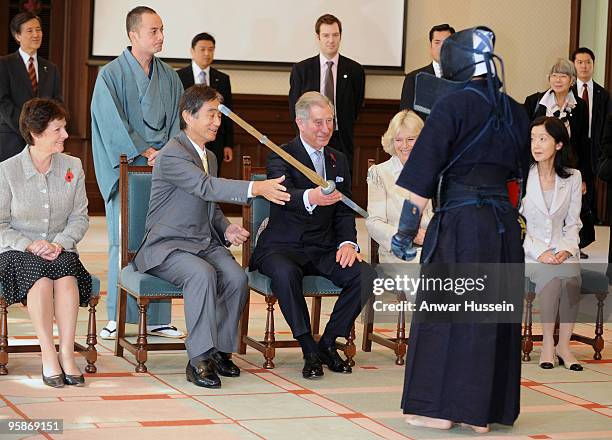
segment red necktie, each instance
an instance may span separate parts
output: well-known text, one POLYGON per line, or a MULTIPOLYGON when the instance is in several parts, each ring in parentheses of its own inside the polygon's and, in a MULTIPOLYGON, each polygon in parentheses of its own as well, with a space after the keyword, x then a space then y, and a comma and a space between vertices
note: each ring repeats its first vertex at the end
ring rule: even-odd
POLYGON ((33 95, 36 96, 38 95, 38 83, 36 75, 36 70, 34 65, 34 61, 33 57, 29 57, 28 69, 28 73, 31 83, 33 95))
POLYGON ((583 85, 583 86, 582 98, 585 102, 588 110, 589 107, 589 99, 588 86, 585 82, 583 85))

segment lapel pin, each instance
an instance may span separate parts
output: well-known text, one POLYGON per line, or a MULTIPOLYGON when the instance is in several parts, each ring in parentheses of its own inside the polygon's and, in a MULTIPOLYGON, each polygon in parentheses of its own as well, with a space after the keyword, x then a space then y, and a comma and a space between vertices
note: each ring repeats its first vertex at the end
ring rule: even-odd
POLYGON ((47 69, 47 66, 43 66, 43 69, 46 73, 47 69))
POLYGON ((344 74, 343 77, 344 78, 346 79, 348 76, 347 74, 344 74))

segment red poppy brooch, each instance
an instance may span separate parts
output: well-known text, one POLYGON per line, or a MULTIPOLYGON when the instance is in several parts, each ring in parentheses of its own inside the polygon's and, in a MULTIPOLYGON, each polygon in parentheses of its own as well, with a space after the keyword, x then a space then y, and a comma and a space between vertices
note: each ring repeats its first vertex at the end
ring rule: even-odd
POLYGON ((332 161, 332 167, 336 168, 336 158, 334 154, 332 153, 330 153, 330 157, 332 161))
POLYGON ((65 175, 65 180, 69 183, 74 179, 74 175, 71 170, 69 167, 65 175))

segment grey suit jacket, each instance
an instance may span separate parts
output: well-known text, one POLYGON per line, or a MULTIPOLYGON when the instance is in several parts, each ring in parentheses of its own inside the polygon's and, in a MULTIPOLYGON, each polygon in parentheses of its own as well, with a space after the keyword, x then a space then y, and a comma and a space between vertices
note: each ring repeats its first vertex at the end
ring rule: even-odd
POLYGON ((134 259, 135 267, 142 273, 162 264, 169 254, 177 250, 197 254, 210 246, 227 244, 224 235, 229 222, 218 206, 218 202, 241 204, 247 204, 249 182, 226 179, 216 177, 218 168, 215 155, 207 149, 207 156, 209 175, 205 172, 201 159, 185 132, 181 131, 160 150, 153 169, 150 202, 147 216, 145 238, 134 259))
POLYGON ((89 225, 87 210, 88 203, 86 195, 84 171, 80 160, 62 153, 57 153, 52 156, 50 168, 46 174, 42 174, 37 171, 30 156, 30 149, 35 147, 26 146, 22 152, 0 164, 0 253, 12 250, 24 251, 34 240, 43 240, 59 243, 66 251, 76 251, 76 244, 84 237, 89 225))

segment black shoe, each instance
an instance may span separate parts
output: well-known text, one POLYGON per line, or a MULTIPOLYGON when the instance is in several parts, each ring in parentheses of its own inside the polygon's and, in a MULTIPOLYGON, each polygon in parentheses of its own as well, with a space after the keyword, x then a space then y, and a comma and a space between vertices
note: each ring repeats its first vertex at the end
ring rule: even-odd
POLYGON ((198 386, 209 388, 221 388, 221 381, 215 370, 215 363, 210 359, 199 361, 196 369, 188 362, 186 369, 186 377, 188 381, 193 383, 198 386))
POLYGON ((216 369, 217 373, 222 376, 231 377, 238 377, 240 374, 240 369, 233 363, 231 359, 230 354, 222 352, 217 351, 212 354, 209 358, 214 362, 216 369))
POLYGON ((58 374, 60 375, 50 376, 45 376, 44 373, 41 373, 43 382, 45 385, 56 388, 61 388, 65 386, 65 381, 64 374, 62 373, 58 374))
POLYGON ((317 354, 309 353, 304 355, 305 362, 303 367, 302 374, 305 379, 313 379, 324 376, 324 374, 321 362, 317 354))
POLYGON ((543 369, 552 369, 554 368, 554 364, 551 362, 541 362, 540 364, 539 362, 539 367, 543 369))
POLYGON ((352 369, 348 362, 348 361, 342 359, 338 353, 335 347, 326 347, 326 348, 319 346, 319 350, 318 354, 320 359, 323 364, 327 365, 330 370, 334 372, 349 374, 352 373, 352 369))
POLYGON ((590 257, 587 254, 581 251, 580 252, 579 256, 581 260, 582 259, 587 259, 590 257))
POLYGON ((574 363, 568 366, 561 357, 557 355, 559 361, 559 365, 564 367, 572 371, 583 371, 583 369, 582 365, 578 363, 574 363))
POLYGON ((79 375, 70 375, 66 374, 63 370, 64 378, 64 382, 66 385, 75 386, 84 386, 85 384, 85 380, 83 374, 79 375))

